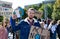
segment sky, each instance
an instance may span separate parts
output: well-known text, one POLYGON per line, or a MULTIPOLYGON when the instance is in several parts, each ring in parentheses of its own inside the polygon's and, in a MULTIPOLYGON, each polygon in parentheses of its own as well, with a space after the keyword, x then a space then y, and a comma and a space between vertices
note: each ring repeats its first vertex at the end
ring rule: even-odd
POLYGON ((11 2, 12 4, 12 8, 14 9, 18 7, 19 6, 23 8, 24 8, 25 5, 28 5, 40 3, 45 0, 0 0, 2 1, 11 2))

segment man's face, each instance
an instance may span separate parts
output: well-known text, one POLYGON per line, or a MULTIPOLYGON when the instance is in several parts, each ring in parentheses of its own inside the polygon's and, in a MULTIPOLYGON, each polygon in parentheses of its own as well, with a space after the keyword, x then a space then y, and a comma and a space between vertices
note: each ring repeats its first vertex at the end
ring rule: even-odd
POLYGON ((29 12, 27 13, 29 18, 32 19, 34 17, 35 13, 33 10, 29 10, 31 11, 27 11, 29 12))

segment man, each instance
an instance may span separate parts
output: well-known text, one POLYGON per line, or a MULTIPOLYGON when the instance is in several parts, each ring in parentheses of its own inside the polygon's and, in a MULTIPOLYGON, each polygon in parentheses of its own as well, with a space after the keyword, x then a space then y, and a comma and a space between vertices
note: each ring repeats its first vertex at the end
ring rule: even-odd
POLYGON ((28 17, 22 21, 20 21, 20 22, 17 26, 15 23, 15 19, 17 18, 16 15, 13 15, 10 19, 11 24, 13 31, 21 30, 20 31, 20 39, 28 39, 29 34, 31 26, 33 25, 39 27, 40 27, 40 26, 39 22, 34 19, 35 9, 31 8, 27 11, 27 13, 28 17))

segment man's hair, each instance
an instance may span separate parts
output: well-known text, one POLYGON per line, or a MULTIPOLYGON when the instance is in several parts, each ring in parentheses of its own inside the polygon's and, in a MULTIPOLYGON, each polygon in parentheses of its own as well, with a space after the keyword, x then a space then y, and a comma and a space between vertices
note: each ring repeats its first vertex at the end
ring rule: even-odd
POLYGON ((28 11, 33 10, 35 12, 37 11, 33 8, 29 8, 28 11))

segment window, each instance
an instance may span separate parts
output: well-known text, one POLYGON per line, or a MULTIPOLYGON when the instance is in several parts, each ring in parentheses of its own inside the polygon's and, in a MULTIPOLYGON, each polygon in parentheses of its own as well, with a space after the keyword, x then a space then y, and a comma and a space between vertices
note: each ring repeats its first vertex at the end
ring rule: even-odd
POLYGON ((11 5, 7 4, 3 4, 2 7, 12 8, 11 5))

